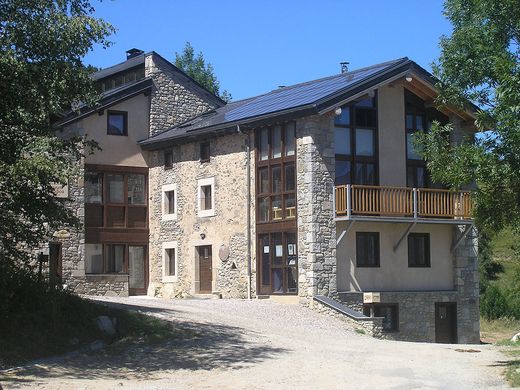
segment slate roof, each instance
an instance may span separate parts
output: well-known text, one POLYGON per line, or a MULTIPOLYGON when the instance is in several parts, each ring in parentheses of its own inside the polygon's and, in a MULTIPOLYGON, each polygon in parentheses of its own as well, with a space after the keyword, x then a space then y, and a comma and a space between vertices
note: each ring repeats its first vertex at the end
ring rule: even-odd
POLYGON ((402 58, 320 79, 276 89, 265 94, 230 103, 224 106, 196 117, 186 122, 140 142, 141 146, 146 149, 155 149, 186 138, 226 129, 236 125, 250 123, 263 119, 271 118, 286 114, 300 112, 317 113, 327 106, 338 103, 349 96, 368 88, 383 79, 391 77, 394 73, 398 74, 412 67, 430 77, 431 75, 408 58, 402 58))
POLYGON ((145 56, 149 53, 143 53, 118 64, 105 68, 94 73, 91 77, 95 80, 99 80, 111 76, 115 74, 142 65, 144 68, 145 60, 145 56))

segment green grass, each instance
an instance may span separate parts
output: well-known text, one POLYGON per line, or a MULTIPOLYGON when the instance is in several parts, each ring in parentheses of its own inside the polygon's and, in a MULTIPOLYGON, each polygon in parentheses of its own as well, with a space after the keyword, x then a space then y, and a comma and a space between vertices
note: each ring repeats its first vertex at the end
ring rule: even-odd
POLYGON ((0 324, 0 368, 22 364, 31 360, 61 354, 81 348, 96 340, 101 340, 109 344, 117 340, 132 340, 138 338, 146 343, 151 344, 176 337, 176 333, 171 323, 149 316, 134 312, 109 307, 66 293, 59 293, 55 304, 42 305, 38 308, 33 308, 33 312, 28 314, 27 310, 19 309, 23 312, 11 323, 0 324), (117 319, 117 335, 113 337, 108 337, 97 328, 96 318, 101 315, 105 315, 117 319))
POLYGON ((515 244, 519 241, 519 237, 510 230, 512 229, 505 229, 494 236, 491 242, 491 246, 493 253, 493 258, 503 266, 504 272, 497 274, 498 278, 495 282, 500 288, 508 288, 512 284, 515 273, 520 269, 520 260, 516 255, 514 249, 515 244))

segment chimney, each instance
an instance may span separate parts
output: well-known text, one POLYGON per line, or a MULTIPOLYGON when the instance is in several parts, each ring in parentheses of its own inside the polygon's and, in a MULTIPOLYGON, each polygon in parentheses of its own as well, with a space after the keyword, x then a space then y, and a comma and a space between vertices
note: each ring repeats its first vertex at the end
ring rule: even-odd
POLYGON ((144 51, 136 48, 133 48, 126 51, 127 60, 143 54, 144 54, 144 51))
POLYGON ((347 62, 340 62, 341 72, 342 73, 347 73, 348 71, 348 65, 351 63, 347 62))

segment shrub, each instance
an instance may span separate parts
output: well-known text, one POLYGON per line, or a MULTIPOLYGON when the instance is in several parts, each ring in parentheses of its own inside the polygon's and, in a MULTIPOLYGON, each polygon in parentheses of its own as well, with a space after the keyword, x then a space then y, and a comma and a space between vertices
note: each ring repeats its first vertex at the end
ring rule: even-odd
POLYGON ((503 317, 511 316, 512 313, 510 312, 506 295, 498 286, 491 284, 486 290, 484 294, 482 295, 480 305, 480 311, 482 316, 489 320, 496 319, 503 317))

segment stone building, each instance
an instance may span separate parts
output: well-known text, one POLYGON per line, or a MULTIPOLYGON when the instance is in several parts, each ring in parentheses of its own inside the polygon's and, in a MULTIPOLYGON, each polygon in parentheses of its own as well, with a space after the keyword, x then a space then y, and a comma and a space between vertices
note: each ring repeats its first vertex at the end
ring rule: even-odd
POLYGON ((166 297, 207 296, 238 298, 259 297, 292 301, 340 316, 380 337, 409 340, 472 343, 479 343, 477 244, 471 216, 471 195, 469 191, 452 192, 431 181, 413 142, 414 133, 426 131, 433 120, 455 124, 454 144, 474 135, 474 113, 451 108, 435 109, 432 103, 436 93, 432 76, 411 60, 404 58, 317 80, 277 89, 259 96, 225 104, 155 53, 137 53, 123 63, 99 72, 96 77, 106 90, 102 106, 62 121, 65 128, 97 139, 103 150, 85 158, 84 181, 78 180, 75 202, 85 209, 85 228, 63 256, 63 272, 66 283, 82 293, 115 294, 145 294, 166 297), (111 134, 111 113, 115 127, 116 136, 111 134), (126 81, 128 71, 137 73, 126 81))

